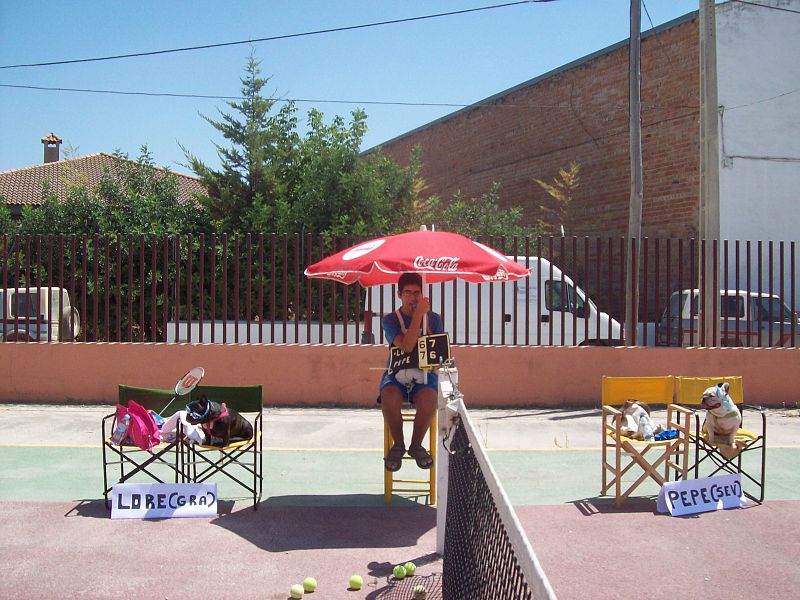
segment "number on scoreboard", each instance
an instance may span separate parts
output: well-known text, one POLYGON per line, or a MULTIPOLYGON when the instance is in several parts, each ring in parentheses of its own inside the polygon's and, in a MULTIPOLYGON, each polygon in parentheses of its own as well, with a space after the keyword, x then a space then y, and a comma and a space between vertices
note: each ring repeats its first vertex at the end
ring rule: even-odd
POLYGON ((418 341, 418 358, 419 368, 424 369, 430 369, 441 366, 441 364, 450 360, 450 350, 449 337, 447 333, 422 336, 418 341))

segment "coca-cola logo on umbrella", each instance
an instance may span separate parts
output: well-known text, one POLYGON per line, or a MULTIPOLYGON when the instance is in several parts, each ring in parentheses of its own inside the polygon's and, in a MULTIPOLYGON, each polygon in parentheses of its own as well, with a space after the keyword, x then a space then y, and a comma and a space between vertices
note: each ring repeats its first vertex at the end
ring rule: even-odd
POLYGON ((442 272, 458 271, 459 257, 451 257, 447 256, 437 257, 429 257, 417 256, 414 260, 413 265, 415 269, 419 269, 442 272))
POLYGON ((508 271, 501 266, 499 266, 495 274, 490 276, 488 275, 483 276, 484 281, 490 282, 493 281, 505 281, 509 279, 508 271))
POLYGON ((508 258, 504 255, 489 247, 477 241, 473 241, 473 244, 493 256, 500 261, 505 263, 509 262, 508 258))
POLYGON ((342 256, 342 260, 348 261, 349 260, 353 260, 369 253, 378 248, 385 243, 386 239, 377 239, 359 245, 352 248, 343 255, 342 256))

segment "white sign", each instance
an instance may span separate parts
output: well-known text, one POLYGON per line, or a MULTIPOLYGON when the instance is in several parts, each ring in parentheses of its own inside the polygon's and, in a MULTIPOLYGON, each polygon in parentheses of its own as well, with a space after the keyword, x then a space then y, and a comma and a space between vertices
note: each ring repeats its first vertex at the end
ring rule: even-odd
POLYGON ((111 519, 133 518, 146 519, 184 517, 215 517, 217 513, 217 483, 173 483, 165 484, 151 483, 147 484, 131 483, 114 484, 112 491, 112 504, 111 519))
POLYGON ((743 495, 740 474, 736 474, 687 480, 665 483, 660 490, 657 502, 657 512, 668 512, 673 516, 678 516, 722 509, 739 508, 747 505, 747 501, 743 495))

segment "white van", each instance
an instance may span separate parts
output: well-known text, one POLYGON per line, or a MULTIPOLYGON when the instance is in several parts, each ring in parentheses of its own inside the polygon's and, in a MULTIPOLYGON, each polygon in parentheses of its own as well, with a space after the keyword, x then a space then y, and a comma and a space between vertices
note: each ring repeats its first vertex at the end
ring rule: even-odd
POLYGON ((26 287, 22 288, 5 288, 0 290, 0 341, 73 341, 80 335, 80 315, 72 305, 68 291, 64 288, 48 287, 26 287))
MULTIPOLYGON (((535 345, 620 345, 622 336, 622 329, 620 323, 598 308, 582 289, 547 259, 536 257, 509 257, 531 270, 529 277, 515 282, 500 282, 472 284, 459 280, 429 285, 432 310, 442 315, 445 330, 454 344, 535 345)), ((366 343, 384 343, 381 321, 382 316, 400 307, 395 285, 373 286, 366 290, 365 311, 372 317, 365 320, 367 328, 361 340, 366 343)))
MULTIPOLYGON (((745 290, 720 290, 720 345, 742 347, 769 346, 784 346, 791 345, 792 330, 796 339, 796 345, 800 340, 800 320, 776 295, 768 293, 749 292, 745 290)), ((673 292, 658 324, 658 345, 695 346, 700 344, 698 322, 699 307, 701 300, 698 289, 673 292)))

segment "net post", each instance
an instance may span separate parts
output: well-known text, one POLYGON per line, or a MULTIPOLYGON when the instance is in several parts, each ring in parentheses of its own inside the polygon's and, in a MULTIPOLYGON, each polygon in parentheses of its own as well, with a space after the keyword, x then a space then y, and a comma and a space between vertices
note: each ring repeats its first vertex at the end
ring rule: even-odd
MULTIPOLYGON (((447 505, 449 458, 449 451, 437 451, 436 456, 437 479, 436 496, 437 525, 436 542, 436 551, 439 556, 444 556, 445 529, 447 505)), ((436 443, 445 438, 449 432, 452 425, 451 420, 448 415, 447 404, 454 391, 454 384, 458 385, 458 368, 449 368, 440 372, 438 394, 438 433, 436 443)))

